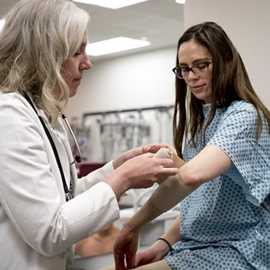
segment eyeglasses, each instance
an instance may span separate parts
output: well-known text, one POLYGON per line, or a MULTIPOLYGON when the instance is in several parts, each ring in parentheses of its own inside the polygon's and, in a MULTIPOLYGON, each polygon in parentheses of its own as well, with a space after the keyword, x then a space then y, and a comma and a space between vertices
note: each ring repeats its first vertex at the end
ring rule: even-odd
POLYGON ((197 76, 198 76, 205 73, 208 69, 209 65, 212 64, 212 60, 207 60, 209 61, 206 61, 195 64, 189 68, 187 65, 187 67, 183 67, 177 66, 174 68, 172 70, 176 76, 180 79, 184 79, 188 77, 189 72, 191 71, 197 76))

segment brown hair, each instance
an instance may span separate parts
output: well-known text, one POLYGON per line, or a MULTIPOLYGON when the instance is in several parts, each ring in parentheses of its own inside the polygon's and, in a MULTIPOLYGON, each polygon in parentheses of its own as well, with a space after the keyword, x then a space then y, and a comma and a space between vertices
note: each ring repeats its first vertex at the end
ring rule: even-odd
MULTIPOLYGON (((193 26, 186 30, 179 40, 177 48, 177 56, 176 63, 178 66, 178 52, 181 45, 185 42, 192 40, 203 46, 208 50, 212 57, 213 66, 212 73, 211 111, 203 132, 203 141, 205 136, 205 131, 212 121, 214 117, 217 107, 222 108, 227 107, 234 101, 239 100, 243 100, 254 105, 257 112, 258 121, 256 138, 257 140, 262 130, 262 120, 259 111, 263 113, 267 119, 270 133, 270 113, 258 97, 253 88, 243 62, 240 55, 225 32, 220 26, 213 22, 204 22, 204 23, 193 26)), ((179 156, 182 157, 183 148, 187 140, 188 135, 191 142, 195 147, 196 143, 195 138, 196 133, 202 129, 204 119, 203 110, 203 101, 198 99, 192 95, 188 95, 187 86, 184 80, 176 77, 175 87, 176 91, 176 95, 173 122, 173 127, 174 143, 179 156)))

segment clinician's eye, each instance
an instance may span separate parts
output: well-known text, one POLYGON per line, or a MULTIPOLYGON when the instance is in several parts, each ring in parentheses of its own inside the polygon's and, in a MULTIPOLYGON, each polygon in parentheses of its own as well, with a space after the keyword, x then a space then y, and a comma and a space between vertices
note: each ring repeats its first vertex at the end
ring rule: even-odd
POLYGON ((74 55, 75 57, 78 56, 86 54, 86 44, 82 43, 84 44, 81 44, 80 48, 78 50, 74 55))
POLYGON ((82 55, 83 53, 83 47, 81 46, 74 55, 75 57, 78 56, 82 55))
POLYGON ((83 52, 79 51, 75 53, 74 56, 78 56, 82 54, 82 53, 83 52))

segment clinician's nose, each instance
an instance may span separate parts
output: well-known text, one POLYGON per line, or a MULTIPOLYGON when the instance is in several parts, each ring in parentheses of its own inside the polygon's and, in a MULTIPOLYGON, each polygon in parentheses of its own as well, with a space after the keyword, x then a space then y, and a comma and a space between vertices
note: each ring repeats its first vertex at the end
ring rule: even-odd
POLYGON ((87 70, 92 68, 92 63, 91 63, 89 58, 88 55, 85 55, 83 60, 80 66, 81 70, 87 70))

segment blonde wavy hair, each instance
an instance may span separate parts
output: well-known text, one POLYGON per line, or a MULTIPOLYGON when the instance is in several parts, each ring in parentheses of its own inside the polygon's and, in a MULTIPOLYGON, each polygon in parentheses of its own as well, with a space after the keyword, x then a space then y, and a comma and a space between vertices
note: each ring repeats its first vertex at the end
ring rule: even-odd
POLYGON ((0 35, 0 90, 4 93, 11 93, 19 90, 26 93, 31 96, 35 104, 39 109, 43 109, 52 119, 52 123, 55 123, 57 118, 65 107, 69 98, 70 91, 66 83, 61 74, 61 67, 66 60, 77 52, 80 47, 83 36, 90 18, 88 13, 78 7, 70 1, 60 0, 22 0, 13 7, 5 17, 5 24, 0 35), (60 89, 60 96, 55 93, 55 88, 60 89))

